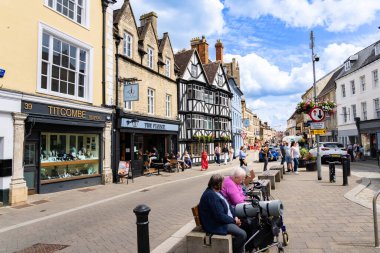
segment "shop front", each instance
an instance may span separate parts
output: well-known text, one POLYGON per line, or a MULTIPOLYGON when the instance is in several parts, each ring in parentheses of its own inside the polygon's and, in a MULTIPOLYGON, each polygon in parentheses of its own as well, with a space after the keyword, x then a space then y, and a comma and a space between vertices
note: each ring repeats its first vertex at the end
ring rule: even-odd
POLYGON ((377 157, 377 153, 380 149, 380 138, 379 140, 380 134, 380 119, 375 119, 373 120, 361 121, 360 124, 361 139, 364 150, 364 155, 370 157, 376 158, 377 157))
POLYGON ((138 117, 134 116, 125 116, 120 118, 119 123, 119 132, 120 132, 117 145, 119 146, 119 155, 116 154, 117 157, 121 157, 119 161, 131 161, 134 177, 141 176, 143 173, 143 167, 144 161, 155 148, 158 152, 157 159, 160 160, 167 154, 176 156, 178 149, 178 137, 179 121, 168 120, 138 116, 138 117))
MULTIPOLYGON (((79 109, 80 107, 61 106, 27 101, 22 101, 22 107, 21 111, 27 115, 25 123, 24 162, 24 176, 28 190, 28 194, 53 192, 101 184, 104 180, 104 172, 103 163, 106 155, 110 154, 110 150, 105 151, 106 143, 110 143, 111 114, 98 111, 107 111, 101 107, 96 110, 79 109)), ((104 166, 109 167, 109 164, 104 166)))

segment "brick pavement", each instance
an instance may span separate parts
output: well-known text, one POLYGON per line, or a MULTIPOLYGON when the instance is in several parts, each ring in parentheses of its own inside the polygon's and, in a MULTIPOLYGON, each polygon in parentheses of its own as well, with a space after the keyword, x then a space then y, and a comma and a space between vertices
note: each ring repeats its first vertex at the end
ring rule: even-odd
MULTIPOLYGON (((133 208, 144 200, 150 200, 152 211, 150 217, 150 239, 151 249, 154 249, 167 239, 173 239, 173 235, 192 219, 190 208, 198 201, 211 172, 220 171, 227 174, 231 167, 211 165, 209 171, 203 173, 197 168, 183 172, 135 179, 135 183, 89 187, 95 191, 84 192, 73 190, 56 193, 31 196, 28 207, 17 209, 9 207, 0 208, 0 252, 12 252, 23 249, 36 243, 53 243, 71 245, 60 252, 136 252, 136 240, 135 217, 131 214, 133 208), (171 187, 181 190, 179 199, 171 198, 167 191, 171 187), (153 199, 163 199, 159 204, 153 199), (171 209, 170 213, 165 206, 171 209), (147 188, 146 192, 140 191, 147 188)), ((342 186, 341 172, 337 168, 337 183, 333 184, 328 183, 327 166, 323 170, 323 180, 318 182, 316 178, 316 172, 301 171, 300 175, 285 175, 285 179, 276 185, 273 195, 283 201, 285 206, 285 220, 291 240, 285 252, 377 252, 373 247, 374 242, 372 216, 372 211, 345 198, 344 195, 361 183, 359 176, 369 176, 373 180, 380 176, 376 166, 368 167, 369 162, 352 164, 352 175, 346 188, 342 186)), ((181 231, 166 249, 174 249, 154 252, 185 252, 182 238, 186 234, 181 231)), ((377 190, 378 184, 368 184, 372 187, 366 187, 355 196, 364 199, 360 196, 369 190, 373 191, 377 190)), ((251 163, 257 172, 262 170, 262 163, 251 163)), ((367 198, 371 192, 366 194, 367 198)))
MULTIPOLYGON (((291 174, 286 174, 283 181, 276 184, 276 189, 272 193, 273 197, 277 199, 281 199, 284 205, 284 219, 289 235, 290 243, 285 249, 286 252, 304 253, 313 252, 329 253, 338 252, 380 252, 380 249, 375 249, 374 244, 373 219, 372 210, 362 205, 355 202, 356 198, 362 201, 368 201, 374 195, 372 194, 380 189, 379 180, 380 176, 379 169, 373 161, 353 163, 351 165, 352 176, 349 179, 349 186, 342 186, 342 175, 341 166, 337 166, 337 183, 328 183, 328 167, 323 165, 322 172, 322 181, 317 181, 317 172, 307 172, 302 168, 299 175, 291 174), (360 189, 362 180, 359 176, 366 176, 376 183, 370 184, 360 189), (357 186, 361 191, 355 192, 353 201, 346 198, 345 194, 355 191, 357 186)), ((185 240, 183 239, 168 252, 175 253, 182 253, 186 252, 185 245, 185 240)), ((259 166, 255 166, 255 171, 259 172, 262 168, 259 166)), ((277 252, 273 247, 270 252, 277 252)))

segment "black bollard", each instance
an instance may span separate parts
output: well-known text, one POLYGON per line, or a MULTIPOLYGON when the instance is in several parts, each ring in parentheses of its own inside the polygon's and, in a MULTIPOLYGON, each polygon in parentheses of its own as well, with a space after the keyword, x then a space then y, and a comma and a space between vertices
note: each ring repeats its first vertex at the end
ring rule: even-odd
POLYGON ((149 213, 151 210, 148 206, 144 205, 139 205, 133 209, 134 214, 135 213, 136 217, 137 231, 137 235, 138 253, 149 253, 150 251, 149 238, 149 224, 148 217, 149 213))
POLYGON ((329 177, 330 183, 334 183, 336 182, 335 169, 335 162, 329 162, 329 177))
POLYGON ((347 186, 348 185, 347 170, 347 162, 348 158, 347 157, 343 157, 342 160, 343 177, 343 186, 347 186))
POLYGON ((351 176, 350 167, 350 165, 351 161, 349 157, 346 161, 347 165, 346 163, 347 171, 347 176, 351 176))

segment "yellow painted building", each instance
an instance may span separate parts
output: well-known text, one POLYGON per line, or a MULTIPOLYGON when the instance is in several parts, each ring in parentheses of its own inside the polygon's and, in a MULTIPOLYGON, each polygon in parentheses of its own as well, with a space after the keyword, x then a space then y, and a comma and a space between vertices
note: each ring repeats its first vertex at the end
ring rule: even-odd
POLYGON ((69 1, 51 0, 16 1, 2 0, 0 4, 0 69, 6 70, 4 76, 0 78, 0 120, 3 124, 0 128, 0 160, 7 161, 0 163, 0 169, 6 171, 6 176, 0 177, 0 202, 15 204, 27 201, 27 194, 50 192, 101 183, 112 182, 112 174, 110 169, 111 139, 111 110, 103 106, 112 103, 113 98, 113 70, 112 11, 100 1, 80 0, 69 1), (103 25, 106 28, 104 51, 106 56, 103 63, 102 51, 103 45, 103 25), (107 19, 103 24, 103 13, 107 19))

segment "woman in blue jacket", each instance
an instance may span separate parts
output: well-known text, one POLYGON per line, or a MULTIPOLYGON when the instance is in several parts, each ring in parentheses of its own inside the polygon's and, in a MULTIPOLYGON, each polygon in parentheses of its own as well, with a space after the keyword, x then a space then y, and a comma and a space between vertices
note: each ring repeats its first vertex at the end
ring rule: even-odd
POLYGON ((199 214, 201 223, 204 230, 208 233, 222 235, 230 234, 234 235, 233 242, 233 253, 242 253, 244 248, 244 244, 247 238, 246 232, 240 228, 241 222, 239 218, 235 217, 234 209, 230 206, 227 200, 221 195, 220 191, 222 188, 223 176, 219 174, 215 174, 211 176, 208 184, 208 188, 204 192, 200 200, 199 207, 199 214))

